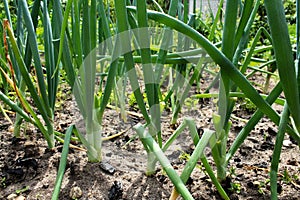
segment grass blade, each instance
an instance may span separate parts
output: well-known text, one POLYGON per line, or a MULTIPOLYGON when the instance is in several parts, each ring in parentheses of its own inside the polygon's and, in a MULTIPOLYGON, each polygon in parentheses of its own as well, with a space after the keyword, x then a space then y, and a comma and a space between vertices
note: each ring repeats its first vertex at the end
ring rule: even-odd
POLYGON ((45 44, 44 42, 45 48, 45 54, 47 79, 48 94, 49 102, 51 110, 55 110, 54 109, 56 98, 56 94, 58 85, 58 81, 59 73, 56 73, 54 77, 52 77, 55 70, 55 62, 54 57, 55 59, 54 52, 54 47, 52 42, 53 40, 52 33, 52 29, 50 23, 50 18, 48 14, 48 10, 47 1, 43 0, 43 14, 44 38, 45 44))
POLYGON ((137 8, 138 30, 139 40, 138 42, 142 48, 141 50, 141 55, 143 67, 144 81, 146 90, 147 98, 149 104, 150 112, 151 117, 155 126, 157 132, 155 136, 161 148, 162 145, 161 128, 160 115, 160 107, 158 94, 159 87, 155 80, 153 68, 151 63, 150 41, 150 37, 148 27, 148 21, 146 7, 146 0, 141 0, 137 2, 137 8), (149 48, 143 48, 147 46, 149 48))
POLYGON ((234 50, 235 36, 236 26, 238 6, 238 0, 230 0, 226 2, 226 9, 224 26, 223 31, 222 47, 222 51, 226 57, 230 60, 232 60, 234 54, 234 50))
MULTIPOLYGON (((58 56, 56 63, 55 72, 53 73, 57 74, 58 73, 59 65, 60 62, 62 57, 64 44, 65 44, 65 33, 67 26, 68 22, 68 18, 71 8, 73 1, 74 0, 68 0, 67 4, 65 8, 65 11, 64 16, 60 33, 60 38, 58 56)), ((76 36, 76 33, 72 33, 75 34, 76 36)), ((76 43, 79 44, 81 43, 76 43)), ((77 27, 79 27, 78 25, 77 27)))
POLYGON ((67 159, 69 150, 70 139, 74 128, 74 125, 71 125, 66 131, 65 137, 64 139, 64 143, 61 155, 59 166, 56 178, 54 190, 52 194, 52 200, 58 200, 61 186, 67 163, 67 159))
POLYGON ((275 145, 272 158, 271 165, 270 179, 271 189, 271 199, 274 200, 278 199, 277 184, 277 177, 278 167, 280 159, 280 156, 282 148, 284 137, 285 132, 289 121, 289 109, 287 104, 286 102, 280 121, 278 131, 276 137, 275 145))
POLYGON ((268 18, 268 22, 271 30, 272 43, 274 48, 275 56, 278 70, 283 89, 290 112, 294 120, 297 130, 300 131, 300 108, 299 93, 297 85, 296 73, 294 63, 292 48, 289 35, 288 28, 284 12, 283 2, 280 0, 264 0, 268 18))
POLYGON ((26 1, 24 0, 23 0, 18 1, 22 4, 24 20, 28 33, 29 42, 34 61, 34 66, 36 71, 39 89, 41 94, 41 102, 44 110, 49 114, 51 113, 49 105, 48 97, 46 92, 47 90, 46 89, 43 72, 40 58, 38 49, 37 44, 36 36, 33 24, 26 1))
MULTIPOLYGON (((221 10, 224 8, 222 8, 224 1, 225 0, 220 0, 218 8, 215 19, 213 16, 212 19, 213 17, 213 22, 210 33, 208 37, 208 41, 209 40, 213 42, 217 42, 212 40, 215 39, 215 32, 217 28, 218 23, 221 15, 221 10)), ((195 6, 195 3, 194 4, 195 6)))
MULTIPOLYGON (((59 52, 59 46, 60 36, 62 31, 65 35, 66 34, 62 27, 63 22, 63 18, 61 2, 57 0, 53 1, 52 25, 53 31, 53 40, 54 44, 55 52, 59 52)), ((64 36, 63 46, 62 55, 62 63, 68 79, 68 81, 71 87, 75 86, 74 85, 75 79, 75 68, 72 61, 72 57, 70 54, 69 41, 68 41, 66 36, 64 36)), ((60 61, 57 59, 58 55, 56 55, 56 60, 54 61, 58 64, 55 66, 58 66, 60 61)), ((56 68, 57 72, 58 68, 56 68)), ((67 0, 70 1, 72 0, 67 0)), ((79 43, 80 45, 80 40, 79 43)))
POLYGON ((235 40, 234 51, 238 47, 238 43, 239 44, 244 33, 245 28, 247 25, 249 20, 251 20, 250 14, 251 16, 252 7, 254 0, 246 0, 243 7, 243 12, 240 20, 239 25, 236 31, 235 40))

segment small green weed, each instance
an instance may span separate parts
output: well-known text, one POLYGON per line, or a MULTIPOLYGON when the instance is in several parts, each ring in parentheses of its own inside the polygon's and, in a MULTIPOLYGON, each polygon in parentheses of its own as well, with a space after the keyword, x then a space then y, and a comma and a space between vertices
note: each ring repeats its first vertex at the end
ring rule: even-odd
POLYGON ((283 174, 283 181, 288 184, 291 183, 291 182, 293 179, 286 168, 285 167, 283 174))
POLYGON ((240 104, 240 108, 243 110, 247 111, 251 113, 255 112, 257 108, 254 103, 247 98, 242 98, 244 99, 239 98, 239 100, 238 100, 240 104))
POLYGON ((18 195, 23 193, 29 190, 31 188, 28 186, 26 186, 20 189, 18 189, 14 192, 17 194, 18 194, 18 195))
POLYGON ((2 177, 1 179, 1 183, 0 184, 1 188, 6 188, 6 177, 2 177))
POLYGON ((241 184, 237 182, 232 182, 231 184, 230 182, 231 188, 229 188, 229 190, 235 193, 238 193, 238 195, 241 191, 241 184))

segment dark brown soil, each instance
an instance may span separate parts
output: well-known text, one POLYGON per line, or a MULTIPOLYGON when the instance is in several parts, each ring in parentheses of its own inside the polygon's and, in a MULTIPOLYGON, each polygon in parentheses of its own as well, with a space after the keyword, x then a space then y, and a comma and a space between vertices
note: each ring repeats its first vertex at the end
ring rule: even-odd
MULTIPOLYGON (((122 135, 112 140, 103 142, 103 159, 111 164, 115 169, 114 173, 110 174, 102 170, 99 163, 88 163, 86 152, 74 148, 70 149, 67 168, 64 178, 59 199, 71 199, 70 195, 82 199, 112 199, 137 200, 142 199, 149 200, 168 199, 174 186, 158 164, 156 174, 150 177, 145 176, 144 171, 146 167, 146 154, 132 127, 139 122, 143 122, 142 118, 128 114, 127 122, 123 122, 118 112, 107 108, 103 125, 104 137, 124 131, 122 135)), ((14 194, 20 199, 24 197, 29 200, 34 199, 51 199, 62 148, 62 144, 57 144, 56 148, 52 150, 47 149, 47 144, 37 129, 24 122, 22 139, 14 140, 11 126, 1 114, 0 119, 0 168, 1 182, 0 199, 6 199, 14 194), (37 170, 31 162, 27 165, 17 165, 17 159, 27 158, 37 161, 37 170), (14 171, 7 172, 7 169, 13 169, 14 171)), ((269 169, 276 136, 277 127, 265 117, 251 133, 229 164, 228 169, 228 175, 231 179, 230 199, 270 199, 269 169)), ((279 199, 300 199, 300 154, 299 147, 286 135, 280 161, 278 180, 279 199)), ((221 199, 212 183, 199 162, 186 185, 195 199, 221 199)), ((212 128, 211 116, 216 107, 212 100, 198 102, 195 106, 183 108, 178 121, 179 125, 185 117, 193 117, 199 129, 212 128)), ((184 155, 192 151, 192 141, 187 130, 180 135, 180 136, 166 154, 179 174, 185 165, 184 155)), ((56 114, 56 130, 64 132, 68 126, 73 123, 80 127, 80 117, 72 98, 68 98, 66 103, 60 105, 56 114)), ((252 112, 246 109, 239 103, 235 109, 234 116, 238 118, 231 118, 232 128, 229 138, 228 147, 232 143, 238 132, 246 123, 238 119, 240 118, 247 120, 251 116, 252 112)), ((162 118, 163 135, 166 140, 174 131, 170 126, 170 113, 164 111, 162 118)), ((206 154, 212 166, 214 167, 212 159, 208 149, 206 154)), ((281 106, 275 109, 282 110, 281 106)))

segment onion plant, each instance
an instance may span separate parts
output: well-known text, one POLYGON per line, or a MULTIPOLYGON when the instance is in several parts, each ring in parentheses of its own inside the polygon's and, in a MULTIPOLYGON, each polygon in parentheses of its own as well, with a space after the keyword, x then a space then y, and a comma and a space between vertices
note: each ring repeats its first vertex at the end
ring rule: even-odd
MULTIPOLYGON (((73 89, 74 93, 77 103, 85 121, 86 133, 88 145, 88 149, 92 148, 95 150, 88 152, 90 162, 91 161, 101 161, 101 129, 97 121, 94 104, 94 100, 96 68, 96 58, 97 34, 96 9, 97 11, 96 1, 83 1, 82 3, 74 2, 76 10, 73 11, 75 16, 76 16, 75 20, 79 21, 78 17, 82 11, 82 18, 83 22, 80 30, 73 27, 72 37, 74 37, 74 44, 77 43, 78 47, 74 52, 75 55, 82 55, 77 59, 80 66, 78 75, 74 83, 73 89), (82 10, 78 9, 79 5, 82 10), (80 47, 78 44, 82 44, 80 47)), ((65 14, 64 23, 66 23, 68 18, 67 11, 65 14)), ((68 1, 67 8, 71 8, 71 1, 68 1)), ((78 26, 80 25, 75 23, 73 26, 78 26)))
MULTIPOLYGON (((61 17, 62 8, 59 2, 55 1, 49 6, 47 1, 36 0, 30 5, 25 1, 16 1, 16 18, 13 24, 7 0, 4 3, 7 20, 3 19, 3 46, 1 54, 1 68, 2 84, 11 86, 4 91, 0 90, 0 97, 2 101, 16 111, 16 116, 14 128, 14 133, 17 138, 19 135, 21 123, 23 119, 33 124, 40 130, 48 144, 49 148, 53 148, 55 143, 55 137, 61 141, 60 134, 53 129, 55 103, 57 90, 59 82, 61 63, 65 66, 70 66, 71 61, 70 57, 68 43, 63 43, 62 47, 64 55, 62 59, 58 61, 58 39, 60 34, 62 15, 61 17), (9 97, 8 89, 13 91, 16 97, 17 103, 9 97), (37 28, 43 32, 43 36, 37 32, 37 28), (58 62, 58 68, 56 68, 56 62, 58 62), (39 43, 40 39, 45 42, 39 43), (41 19, 41 24, 38 19, 41 19), (28 98, 30 94, 31 98, 28 98)), ((67 77, 70 82, 74 81, 74 71, 73 67, 65 67, 65 71, 68 73, 67 77)))
MULTIPOLYGON (((1 92, 0 96, 2 100, 18 113, 21 117, 37 126, 47 141, 49 148, 54 147, 54 132, 53 125, 56 94, 59 74, 54 74, 56 56, 54 54, 54 49, 51 23, 48 11, 47 1, 39 2, 41 1, 35 1, 30 14, 27 2, 22 0, 17 2, 19 6, 17 23, 21 25, 23 21, 27 32, 26 43, 26 47, 24 51, 22 51, 22 45, 18 45, 17 41, 12 29, 12 25, 10 21, 6 20, 3 21, 3 29, 4 33, 3 38, 6 51, 6 63, 3 58, 1 59, 3 66, 7 66, 0 69, 3 74, 18 98, 20 103, 15 103, 7 97, 7 95, 1 92), (44 42, 45 63, 43 63, 39 52, 36 31, 38 14, 40 10, 42 11, 43 27, 45 44, 44 42), (33 108, 26 97, 27 90, 29 92, 35 105, 43 119, 44 123, 38 118, 38 113, 33 108), (34 72, 31 71, 31 63, 34 67, 34 72), (30 61, 33 57, 33 63, 30 61), (42 71, 46 70, 46 74, 42 71)), ((23 33, 19 31, 17 37, 22 39, 23 33)), ((16 121, 20 120, 18 117, 16 121)), ((7 16, 9 17, 8 11, 7 16)))
MULTIPOLYGON (((236 28, 237 14, 237 8, 238 1, 227 1, 222 47, 222 52, 218 49, 204 37, 193 29, 179 20, 165 14, 153 11, 148 11, 148 17, 158 22, 162 23, 187 35, 199 43, 207 52, 211 57, 221 68, 221 74, 218 113, 214 118, 215 124, 218 142, 212 148, 212 154, 214 158, 218 173, 217 173, 219 181, 226 179, 226 168, 228 161, 232 156, 232 150, 228 155, 226 160, 226 145, 228 132, 230 127, 229 122, 234 103, 229 97, 230 91, 235 92, 238 88, 258 107, 259 111, 253 117, 239 135, 233 148, 237 148, 236 144, 240 145, 262 116, 261 111, 265 114, 278 125, 280 124, 280 130, 285 129, 299 142, 299 136, 297 128, 297 114, 294 113, 293 119, 296 129, 293 129, 286 124, 286 114, 281 116, 272 109, 267 101, 271 103, 278 97, 281 90, 280 86, 282 84, 285 94, 298 94, 296 86, 296 78, 293 65, 290 64, 291 68, 288 73, 279 70, 280 78, 280 85, 274 89, 266 100, 256 91, 252 85, 243 74, 249 63, 248 60, 240 72, 239 70, 238 61, 241 57, 241 53, 246 47, 248 40, 247 36, 257 10, 258 1, 253 5, 254 1, 248 1, 243 5, 241 19, 238 26, 236 28), (284 83, 286 78, 292 76, 293 84, 284 83), (287 87, 291 87, 291 91, 285 91, 287 87)), ((286 23, 284 23, 283 5, 275 7, 269 5, 273 11, 277 8, 281 14, 272 12, 270 23, 271 28, 273 22, 275 28, 275 22, 281 21, 285 25, 281 29, 286 39, 283 46, 289 55, 286 59, 291 59, 291 48, 286 23), (283 18, 278 19, 279 15, 283 18)), ((277 53, 276 48, 282 47, 281 43, 276 45, 276 41, 280 40, 276 30, 275 38, 271 32, 273 46, 277 60, 278 54, 285 56, 285 51, 281 49, 281 53, 277 53)), ((274 152, 277 156, 273 165, 275 170, 276 162, 278 165, 278 149, 281 149, 281 143, 277 142, 274 152)), ((297 99, 293 99, 292 105, 295 111, 298 105, 297 99)), ((282 63, 291 63, 290 60, 279 60, 279 64, 282 63)), ((130 10, 135 10, 131 6, 130 10)), ((273 182, 272 187, 275 187, 273 182)))
MULTIPOLYGON (((284 12, 283 2, 278 0, 272 1, 265 1, 265 5, 267 12, 268 18, 268 22, 271 30, 271 34, 277 67, 284 94, 285 94, 286 102, 283 113, 281 117, 280 123, 275 145, 271 167, 271 194, 272 199, 277 199, 277 174, 280 155, 284 134, 287 129, 289 115, 291 115, 293 124, 298 136, 299 136, 300 119, 299 110, 300 112, 299 91, 299 70, 298 53, 295 61, 292 51, 292 47, 290 37, 286 20, 284 12)), ((299 38, 299 25, 298 16, 299 12, 298 7, 299 3, 297 0, 297 38, 299 38)), ((298 39, 297 41, 297 50, 298 48, 298 39)))
POLYGON ((161 154, 167 150, 178 136, 182 133, 185 128, 188 128, 191 134, 191 137, 195 146, 195 149, 190 158, 186 164, 180 176, 181 179, 184 184, 186 183, 196 165, 198 160, 201 159, 202 162, 213 183, 214 183, 221 196, 225 199, 229 199, 229 198, 219 182, 215 176, 211 167, 208 163, 207 159, 204 153, 204 150, 208 145, 212 148, 217 144, 219 136, 218 137, 217 132, 207 129, 205 129, 201 139, 199 138, 196 125, 193 119, 185 119, 181 125, 177 128, 169 139, 165 143, 161 149, 157 149, 157 144, 154 140, 149 138, 150 136, 147 131, 143 126, 139 124, 134 127, 138 133, 141 140, 150 148, 152 153, 156 155, 159 161, 163 168, 166 172, 175 186, 174 190, 172 192, 170 199, 176 199, 180 193, 182 196, 182 190, 184 190, 184 186, 176 184, 178 174, 174 173, 172 167, 168 164, 168 160, 160 155, 159 156, 156 154, 161 154))
MULTIPOLYGON (((109 28, 108 22, 105 18, 104 9, 104 5, 100 2, 96 4, 97 9, 100 13, 100 19, 102 23, 99 25, 95 23, 95 14, 92 19, 86 20, 86 23, 78 26, 78 24, 80 13, 84 16, 89 16, 93 5, 88 3, 85 11, 84 2, 77 2, 70 0, 67 3, 61 30, 61 37, 60 44, 59 59, 62 58, 63 48, 62 44, 68 39, 64 34, 66 30, 71 29, 72 33, 70 42, 74 48, 70 52, 75 56, 76 66, 79 70, 72 87, 77 102, 86 124, 86 128, 92 129, 87 131, 87 141, 83 142, 91 151, 89 151, 89 157, 91 161, 97 161, 101 160, 101 124, 105 108, 109 101, 112 90, 117 87, 122 87, 119 83, 123 81, 123 77, 128 77, 133 92, 137 101, 139 107, 147 123, 151 125, 151 134, 160 145, 162 142, 160 131, 160 108, 158 96, 161 92, 155 77, 154 67, 152 65, 153 59, 159 59, 160 55, 150 56, 150 34, 145 16, 146 11, 145 2, 138 2, 141 12, 137 15, 137 20, 127 15, 126 4, 116 3, 117 32, 113 32, 109 28), (100 58, 99 62, 102 75, 106 69, 104 61, 109 61, 110 63, 107 69, 106 80, 103 92, 102 85, 99 86, 100 96, 96 96, 95 87, 96 79, 102 83, 102 77, 95 76, 97 70, 96 67, 95 58, 100 58), (142 64, 143 74, 147 100, 147 106, 145 106, 143 95, 139 85, 137 73, 134 67, 134 62, 142 64), (91 34, 90 38, 95 37, 95 31, 90 31, 95 29, 101 29, 104 37, 98 40, 97 47, 88 49, 93 44, 85 43, 81 43, 84 35, 91 34), (133 49, 128 41, 132 40, 134 34, 136 49, 133 49), (68 20, 71 12, 71 19, 74 23, 68 26, 68 20), (129 30, 129 25, 132 27, 140 26, 141 28, 129 30), (131 51, 135 51, 141 56, 133 56, 131 51), (86 53, 82 52, 86 47, 86 53)), ((173 54, 167 55, 164 62, 169 63, 174 63, 178 62, 187 63, 189 59, 197 59, 197 53, 202 51, 197 51, 193 52, 186 52, 181 54, 173 54)), ((155 163, 149 164, 148 173, 153 173, 155 163)), ((121 96, 120 91, 116 91, 118 98, 121 96)), ((154 160, 150 157, 149 160, 154 160)))

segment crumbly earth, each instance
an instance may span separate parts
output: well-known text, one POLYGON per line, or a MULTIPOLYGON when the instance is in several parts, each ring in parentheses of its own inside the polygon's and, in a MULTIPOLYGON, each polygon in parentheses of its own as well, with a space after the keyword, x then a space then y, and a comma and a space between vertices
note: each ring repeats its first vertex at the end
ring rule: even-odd
MULTIPOLYGON (((168 199, 173 189, 172 184, 158 163, 156 174, 148 177, 144 173, 146 166, 146 154, 141 143, 132 128, 135 124, 144 122, 135 111, 127 114, 127 121, 122 120, 119 111, 107 108, 103 124, 103 135, 108 136, 122 132, 119 137, 103 142, 103 159, 111 164, 115 169, 113 175, 100 169, 100 164, 88 162, 86 152, 75 148, 70 148, 67 167, 64 177, 59 199, 109 199, 138 200, 142 199, 149 200, 168 199)), ((62 144, 58 143, 54 149, 49 150, 45 141, 37 129, 28 124, 24 123, 22 130, 22 138, 17 140, 13 138, 12 127, 4 117, 0 114, 0 170, 1 180, 0 199, 6 199, 13 196, 20 199, 24 196, 27 200, 36 199, 50 199, 53 191, 62 148, 62 144), (32 165, 17 166, 17 158, 32 158, 37 161, 37 169, 32 165), (7 173, 7 169, 14 169, 13 173, 7 173), (18 174, 21 170, 25 173, 18 174)), ((251 133, 231 160, 228 167, 228 175, 232 183, 227 185, 230 199, 270 199, 270 188, 269 177, 270 161, 272 157, 277 128, 269 119, 263 118, 251 133)), ((278 179, 278 186, 279 199, 300 199, 300 155, 299 146, 286 134, 280 160, 278 179)), ((199 161, 188 182, 187 187, 195 199, 221 199, 215 187, 210 180, 199 161)), ((178 125, 187 117, 193 118, 199 130, 206 128, 213 128, 211 117, 215 109, 215 100, 210 100, 197 101, 195 105, 184 107, 178 119, 178 125)), ((175 170, 180 174, 186 162, 187 153, 191 153, 193 149, 192 141, 186 129, 166 153, 175 170)), ((69 125, 73 123, 82 128, 80 117, 73 99, 67 96, 64 102, 58 105, 55 124, 56 131, 64 132, 69 125)), ((228 143, 229 148, 246 121, 240 119, 248 120, 254 112, 239 103, 235 108, 228 143)), ((161 118, 164 141, 174 132, 174 127, 170 127, 171 113, 165 110, 161 118)), ((215 167, 209 149, 207 149, 206 156, 215 171, 215 167)), ((275 107, 280 111, 282 107, 275 107)))

